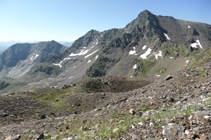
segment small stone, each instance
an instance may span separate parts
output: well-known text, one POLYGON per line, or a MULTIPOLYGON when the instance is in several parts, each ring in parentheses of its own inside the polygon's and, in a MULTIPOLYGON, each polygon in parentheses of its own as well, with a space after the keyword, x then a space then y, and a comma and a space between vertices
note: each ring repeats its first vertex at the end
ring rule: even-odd
POLYGON ((143 126, 143 124, 144 123, 140 122, 137 124, 143 126))
POLYGON ((113 131, 113 133, 115 133, 120 129, 117 128, 116 127, 113 131))
POLYGON ((129 111, 131 115, 134 115, 135 113, 136 112, 132 109, 129 110, 131 111, 129 111))
POLYGON ((45 119, 46 117, 44 114, 40 116, 41 119, 45 119))
POLYGON ((133 129, 137 128, 132 124, 131 127, 133 129))
POLYGON ((120 120, 119 123, 125 122, 124 121, 124 120, 120 120))
POLYGON ((203 134, 200 136, 200 140, 206 140, 207 138, 208 137, 204 134, 203 134))
POLYGON ((140 116, 141 117, 143 113, 140 111, 138 112, 138 116, 140 116))
POLYGON ((154 127, 154 123, 150 122, 149 126, 152 127, 154 127))
POLYGON ((172 79, 174 77, 170 75, 169 74, 166 78, 166 81, 172 79))
POLYGON ((42 132, 41 134, 37 136, 36 140, 39 140, 44 138, 44 134, 42 132))
POLYGON ((93 112, 96 112, 102 109, 98 108, 93 110, 95 111, 93 112))
POLYGON ((9 136, 4 139, 5 140, 12 140, 12 136, 9 136))
POLYGON ((190 115, 188 118, 190 120, 194 119, 192 118, 194 117, 190 115))
POLYGON ((10 114, 7 113, 4 113, 3 112, 2 117, 6 117, 10 114))
POLYGON ((145 117, 145 120, 148 121, 151 119, 149 117, 145 117))
POLYGON ((99 113, 97 113, 94 115, 95 117, 99 116, 99 113))
POLYGON ((50 138, 53 139, 54 139, 54 140, 59 138, 59 136, 57 135, 53 137, 50 138))
POLYGON ((185 134, 187 135, 191 132, 189 130, 185 130, 185 134))
POLYGON ((195 116, 197 120, 197 124, 198 123, 204 124, 207 123, 211 121, 210 118, 211 120, 211 112, 209 111, 198 111, 194 113, 195 116))
POLYGON ((13 140, 19 140, 21 137, 21 135, 19 134, 15 136, 14 135, 13 140))

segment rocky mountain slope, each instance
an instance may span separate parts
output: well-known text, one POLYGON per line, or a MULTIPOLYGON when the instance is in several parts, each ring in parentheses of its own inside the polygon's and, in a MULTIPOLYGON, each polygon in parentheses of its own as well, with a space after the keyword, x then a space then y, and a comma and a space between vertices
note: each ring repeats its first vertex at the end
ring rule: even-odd
POLYGON ((138 77, 144 77, 153 78, 157 76, 168 75, 168 74, 185 68, 191 61, 190 59, 194 59, 194 54, 196 54, 202 50, 209 49, 211 44, 211 26, 206 24, 186 21, 174 19, 173 17, 169 17, 157 16, 146 10, 140 13, 138 17, 130 23, 125 28, 119 29, 111 29, 106 31, 100 32, 92 30, 74 42, 71 48, 70 48, 61 56, 57 57, 51 62, 59 67, 66 70, 66 72, 59 76, 62 80, 61 84, 57 84, 60 86, 65 83, 68 84, 84 77, 115 76, 138 77))
MULTIPOLYGON (((33 49, 26 49, 23 56, 11 55, 7 54, 13 46, 1 54, 1 77, 6 76, 18 80, 26 81, 30 84, 24 84, 24 86, 18 86, 18 89, 25 89, 34 86, 57 86, 61 87, 65 84, 70 84, 74 82, 91 77, 110 76, 137 77, 144 77, 152 79, 161 76, 166 76, 171 73, 185 68, 187 65, 195 63, 195 55, 210 48, 211 42, 211 26, 207 24, 174 19, 173 17, 157 16, 146 10, 139 14, 137 18, 123 28, 121 29, 112 29, 101 32, 94 30, 89 31, 89 32, 75 41, 69 49, 68 47, 65 51, 60 44, 59 50, 54 52, 54 49, 43 49, 41 53, 45 53, 43 57, 38 56, 38 60, 39 65, 31 65, 35 63, 29 60, 32 58, 36 58, 36 54, 40 54, 37 50, 33 49), (3 59, 7 56, 14 56, 15 58, 8 60, 3 59), (22 62, 17 62, 23 59, 27 60, 27 63, 23 66, 22 62), (27 54, 30 50, 30 56, 27 54), (48 52, 49 50, 53 53, 48 52)), ((14 88, 9 88, 2 91, 5 92, 14 91, 14 88)))
MULTIPOLYGON (((55 56, 63 53, 68 47, 63 46, 60 44, 54 41, 50 41, 46 42, 42 42, 30 44, 28 43, 22 43, 13 45, 6 50, 0 54, 0 74, 1 82, 7 83, 15 86, 15 83, 22 83, 17 85, 20 86, 25 84, 21 81, 29 82, 36 81, 42 79, 51 77, 56 75, 59 71, 56 66, 52 65, 46 65, 45 62, 55 56)), ((5 87, 3 86, 0 88, 2 89, 5 87)))
POLYGON ((80 139, 171 139, 197 139, 201 140, 210 139, 211 123, 211 117, 210 108, 211 104, 210 81, 210 74, 211 62, 209 61, 200 66, 193 67, 173 73, 170 76, 156 79, 150 83, 145 80, 138 79, 135 81, 124 78, 112 77, 108 77, 94 78, 90 80, 85 80, 72 85, 66 85, 62 88, 38 88, 5 94, 0 96, 0 139, 10 140, 11 139, 57 139, 61 140, 80 139), (122 89, 122 85, 128 85, 129 91, 125 88, 122 89))

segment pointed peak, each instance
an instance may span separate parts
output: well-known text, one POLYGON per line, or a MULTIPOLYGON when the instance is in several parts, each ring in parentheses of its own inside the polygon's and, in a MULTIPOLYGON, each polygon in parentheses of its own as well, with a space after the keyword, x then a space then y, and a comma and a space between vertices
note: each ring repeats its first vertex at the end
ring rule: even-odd
POLYGON ((88 33, 99 33, 99 31, 93 29, 87 32, 88 33))
POLYGON ((150 11, 146 10, 142 11, 139 15, 139 16, 146 15, 153 15, 150 11))

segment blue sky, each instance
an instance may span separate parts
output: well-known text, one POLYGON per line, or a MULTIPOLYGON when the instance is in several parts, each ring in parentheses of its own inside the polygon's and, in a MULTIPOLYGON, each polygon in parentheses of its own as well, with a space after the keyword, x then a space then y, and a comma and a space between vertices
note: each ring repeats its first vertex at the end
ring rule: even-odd
POLYGON ((73 41, 82 36, 91 29, 102 31, 114 28, 123 28, 130 22, 137 17, 139 13, 146 9, 156 15, 171 16, 177 19, 200 22, 211 24, 211 0, 0 0, 0 41, 9 41, 13 40, 18 41, 46 41, 50 40, 63 41, 73 41))

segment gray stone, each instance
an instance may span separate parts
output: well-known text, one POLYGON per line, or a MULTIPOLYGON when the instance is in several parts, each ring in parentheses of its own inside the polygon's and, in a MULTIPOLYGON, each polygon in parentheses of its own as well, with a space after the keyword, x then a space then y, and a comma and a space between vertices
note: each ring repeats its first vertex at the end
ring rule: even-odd
POLYGON ((163 135, 167 137, 167 139, 175 139, 179 137, 182 132, 184 132, 184 127, 178 124, 177 124, 172 123, 168 124, 168 126, 164 127, 163 131, 163 135))
POLYGON ((55 137, 51 137, 51 139, 55 139, 54 140, 59 138, 59 136, 57 135, 53 136, 55 137))
POLYGON ((21 137, 21 135, 19 134, 15 136, 13 136, 12 140, 19 140, 21 137))
POLYGON ((169 75, 166 77, 166 80, 169 80, 173 78, 173 76, 169 75))
POLYGON ((44 133, 39 134, 36 138, 36 140, 40 140, 44 138, 44 133))
POLYGON ((203 124, 207 123, 211 121, 211 111, 198 111, 194 113, 195 117, 197 121, 197 123, 199 123, 203 124))

